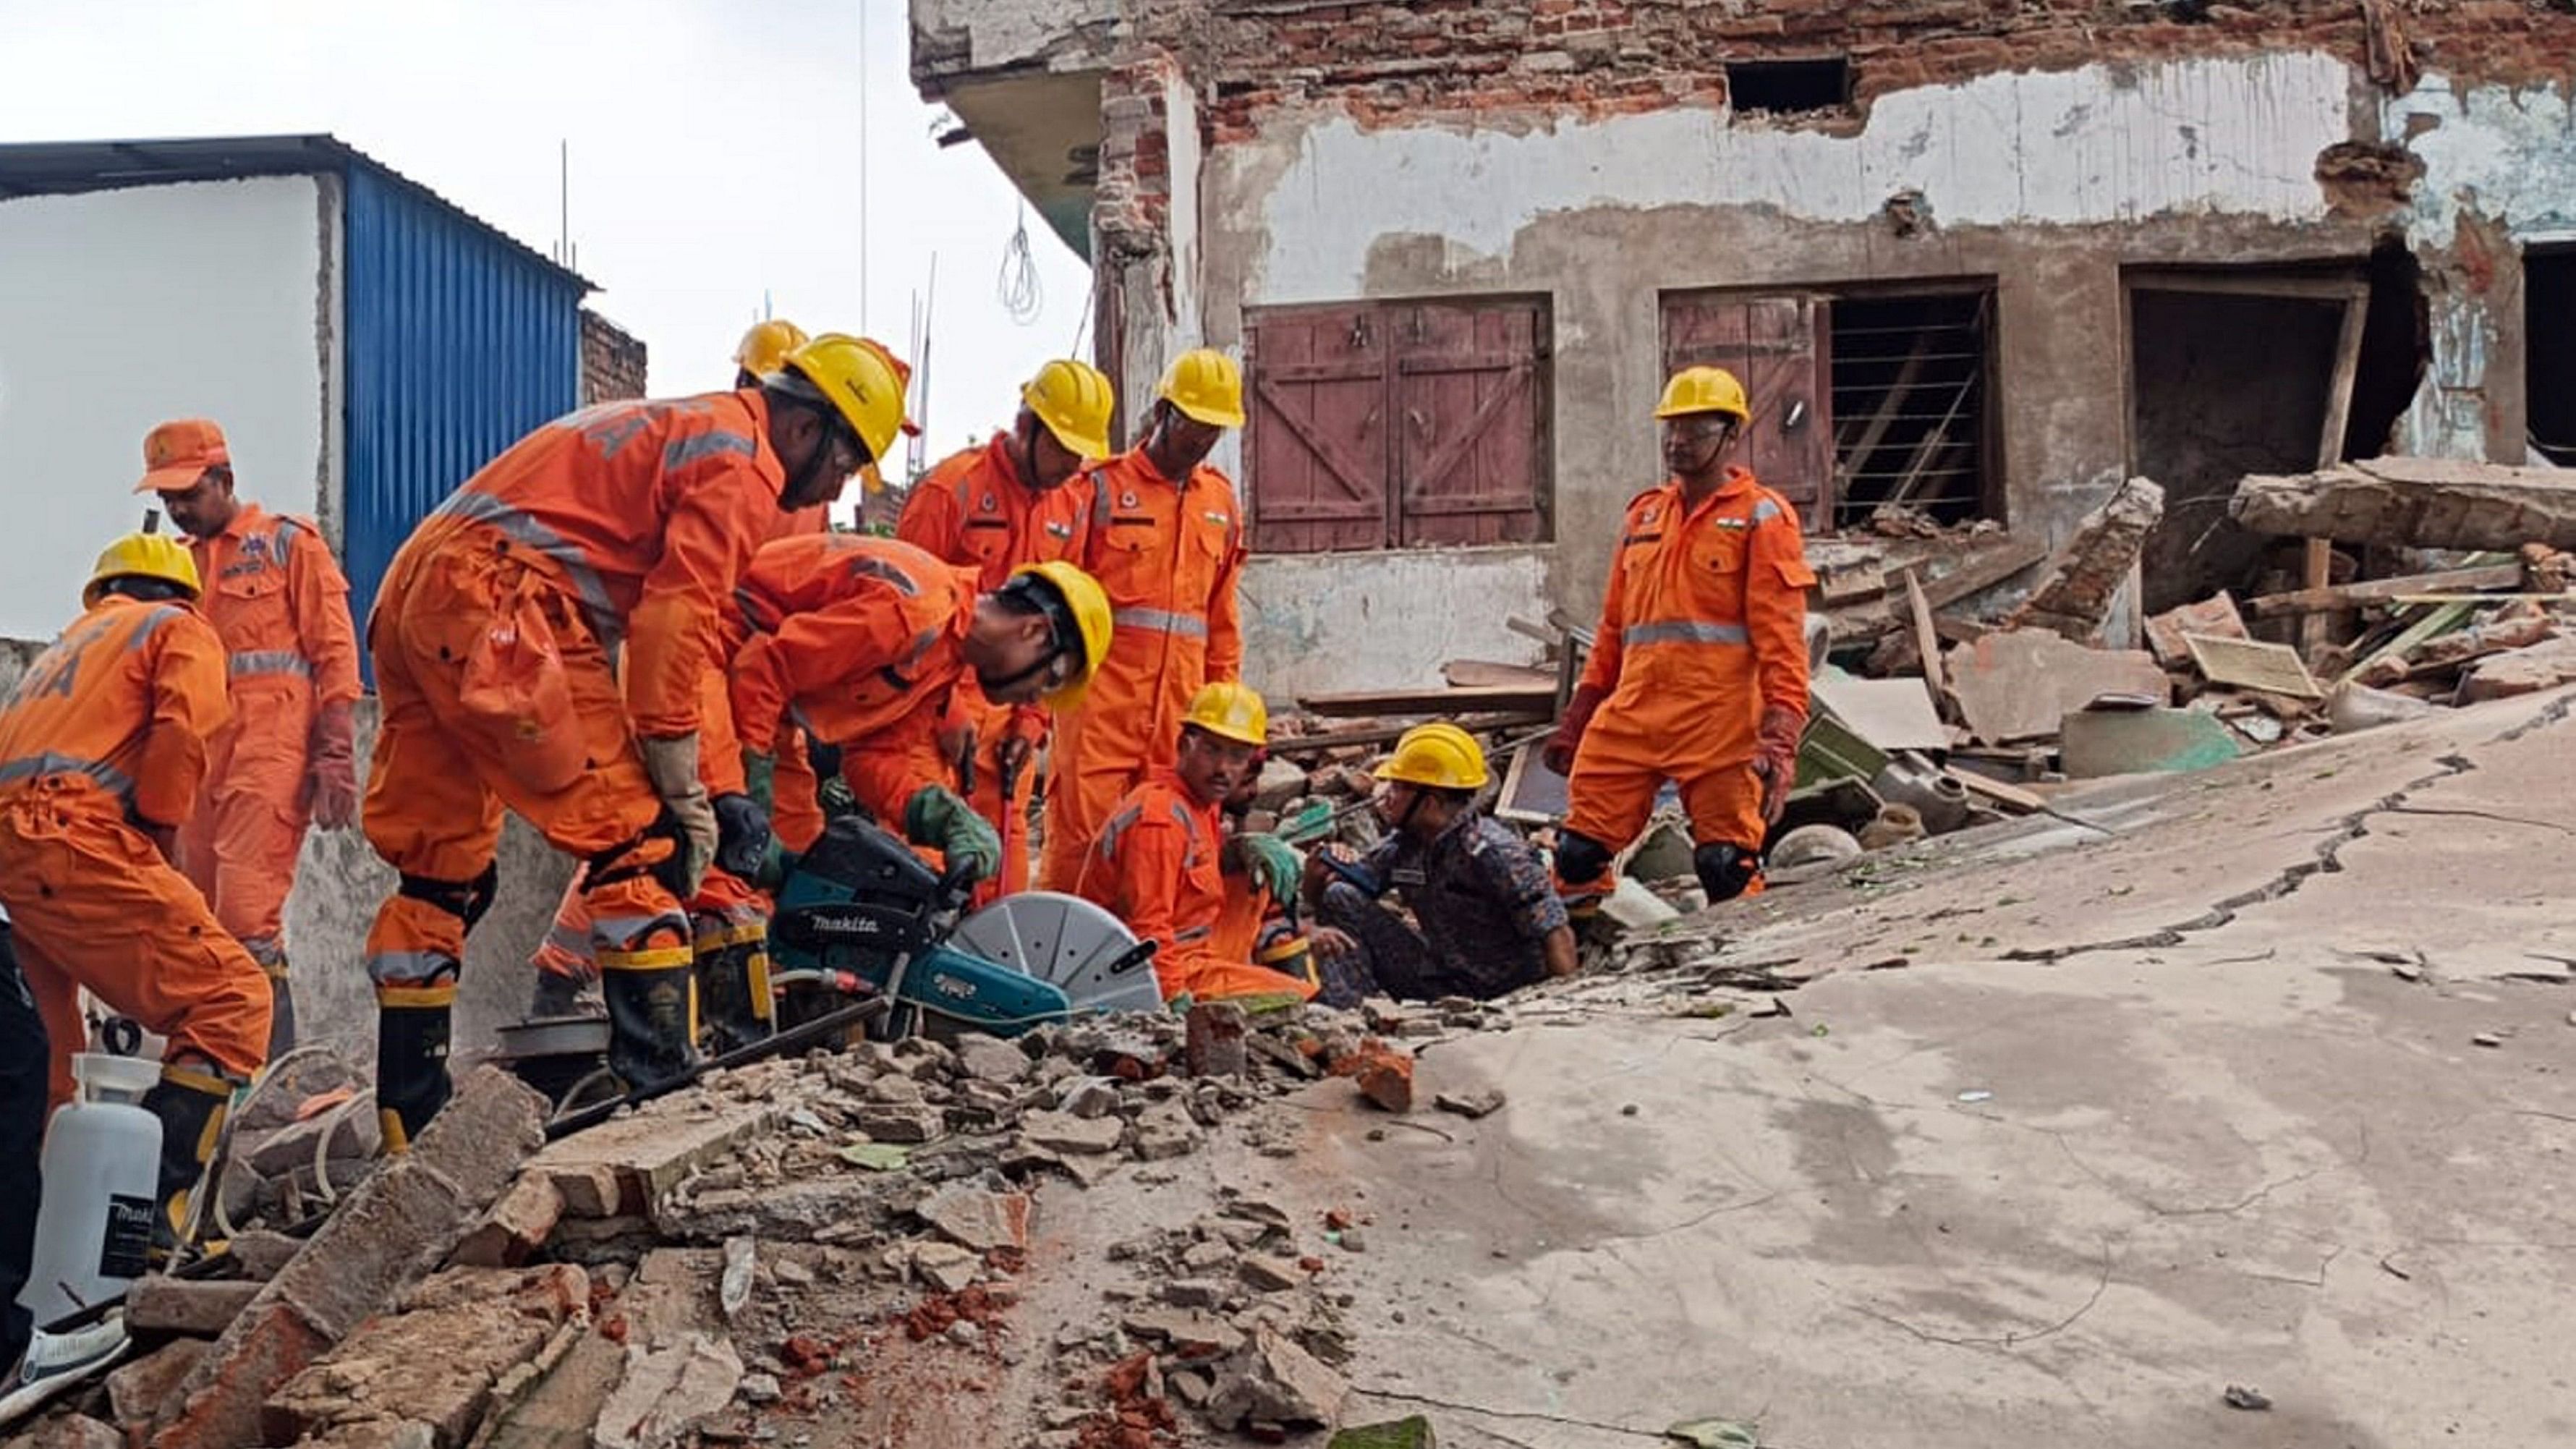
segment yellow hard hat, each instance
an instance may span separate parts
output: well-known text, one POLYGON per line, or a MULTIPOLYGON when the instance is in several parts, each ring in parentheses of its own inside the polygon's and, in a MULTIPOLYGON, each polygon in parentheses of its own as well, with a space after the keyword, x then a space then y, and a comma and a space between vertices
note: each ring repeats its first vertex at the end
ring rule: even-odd
POLYGON ((1442 789, 1475 790, 1487 785, 1490 777, 1484 753, 1469 734, 1452 723, 1431 723, 1412 728, 1399 739, 1393 755, 1374 772, 1376 779, 1442 789))
POLYGON ((136 577, 158 579, 183 587, 193 599, 202 593, 200 576, 189 550, 174 537, 152 532, 136 532, 115 540, 99 556, 83 595, 84 607, 95 607, 107 583, 117 578, 136 577))
POLYGON ((1200 423, 1226 428, 1241 428, 1245 423, 1242 377, 1237 364, 1222 352, 1202 347, 1184 353, 1173 362, 1161 382, 1157 395, 1200 423))
POLYGON ((1087 363, 1070 359, 1060 359, 1047 362, 1021 392, 1024 403, 1061 444, 1085 460, 1105 459, 1110 453, 1107 433, 1114 406, 1114 392, 1107 376, 1087 363))
POLYGON ((1183 724, 1232 741, 1259 747, 1267 745, 1267 709, 1260 694, 1239 682, 1218 682, 1205 685, 1193 698, 1184 717, 1183 724))
POLYGON ((791 321, 772 318, 753 324, 742 336, 733 358, 739 368, 757 377, 764 377, 777 371, 792 353, 808 343, 808 335, 791 321))
POLYGON ((889 458, 896 438, 906 430, 905 396, 909 372, 882 343, 845 334, 825 332, 793 350, 784 358, 784 368, 812 387, 840 413, 880 465, 889 458))
POLYGON ((1654 414, 1658 420, 1712 412, 1732 415, 1741 422, 1750 420, 1747 394, 1738 378, 1727 370, 1711 366, 1685 368, 1670 379, 1654 414))
POLYGON ((1080 660, 1067 681, 1045 696, 1043 702, 1053 709, 1072 709, 1080 705, 1109 650, 1113 633, 1113 610, 1105 591, 1091 575, 1072 563, 1058 560, 1026 564, 1013 571, 1013 581, 1029 576, 1049 587, 1080 643, 1080 660))

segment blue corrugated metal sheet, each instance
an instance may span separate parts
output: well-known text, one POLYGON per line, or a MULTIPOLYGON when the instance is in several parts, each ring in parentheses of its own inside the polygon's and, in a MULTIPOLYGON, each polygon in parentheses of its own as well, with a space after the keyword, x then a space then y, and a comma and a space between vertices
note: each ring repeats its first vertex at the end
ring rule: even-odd
POLYGON ((536 425, 574 409, 578 397, 581 282, 391 175, 353 164, 345 173, 344 310, 346 388, 344 548, 353 611, 362 625, 390 559, 417 522, 480 466, 536 425))

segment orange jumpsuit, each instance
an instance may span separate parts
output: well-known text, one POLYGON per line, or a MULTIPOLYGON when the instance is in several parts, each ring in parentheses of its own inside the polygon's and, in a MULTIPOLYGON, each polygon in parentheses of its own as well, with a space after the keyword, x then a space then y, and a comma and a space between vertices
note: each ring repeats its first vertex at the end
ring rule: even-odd
POLYGON ((1161 764, 1114 805, 1079 876, 1077 893, 1119 916, 1139 937, 1157 941, 1156 972, 1166 1001, 1185 995, 1200 1000, 1284 994, 1307 1000, 1317 992, 1313 983, 1217 953, 1216 936, 1232 916, 1230 935, 1241 936, 1247 913, 1256 926, 1260 915, 1250 905, 1259 893, 1235 892, 1238 904, 1231 913, 1220 854, 1222 839, 1220 805, 1196 801, 1175 768, 1161 764))
POLYGON ((175 828, 191 815, 203 786, 210 742, 229 718, 224 642, 189 606, 108 595, 79 619, 30 667, 0 715, 0 901, 9 911, 19 961, 48 1033, 50 1099, 58 1106, 73 1095, 69 1059, 87 1036, 77 999, 84 986, 113 1010, 170 1039, 164 1061, 244 1082, 266 1060, 272 993, 259 965, 141 827, 175 828))
MULTIPOLYGON (((636 740, 694 733, 717 619, 756 543, 776 527, 785 471, 769 442, 767 403, 756 390, 595 406, 542 427, 501 454, 427 517, 392 560, 368 627, 383 715, 362 813, 370 842, 407 879, 379 912, 365 951, 382 1010, 440 1013, 421 1055, 444 1054, 444 1012, 452 1005, 468 921, 487 894, 504 804, 530 822, 557 848, 589 863, 593 946, 603 969, 667 973, 691 964, 691 930, 680 901, 658 875, 680 844, 652 832, 663 813, 636 740), (623 648, 622 677, 611 668, 610 648, 623 648)), ((444 1084, 395 1086, 380 1051, 379 1098, 414 1131, 444 1098, 444 1084)), ((654 1032, 684 1034, 685 1001, 663 998, 654 1032)))
POLYGON ((1697 844, 1732 844, 1754 852, 1765 841, 1760 782, 1751 768, 1763 708, 1775 704, 1806 713, 1809 675, 1803 628, 1806 588, 1813 583, 1794 509, 1739 466, 1713 495, 1685 513, 1680 484, 1670 481, 1630 501, 1583 683, 1608 692, 1581 739, 1569 787, 1567 827, 1617 852, 1641 832, 1664 779, 1678 783, 1697 844))
MULTIPOLYGON (((730 946, 765 943, 771 901, 764 892, 722 868, 711 866, 686 906, 694 928, 694 949, 701 957, 730 946)), ((739 739, 733 728, 724 662, 715 658, 700 679, 700 777, 711 799, 748 790, 739 739)), ((591 945, 591 917, 584 900, 588 868, 578 866, 567 884, 553 923, 531 958, 538 970, 580 981, 596 979, 599 969, 591 945)), ((781 513, 772 538, 828 532, 828 505, 781 513)), ((785 751, 802 765, 801 747, 785 751)))
POLYGON ((1245 559, 1242 520, 1233 489, 1223 474, 1202 465, 1178 485, 1163 477, 1140 447, 1100 465, 1090 476, 1091 509, 1079 562, 1100 581, 1114 608, 1113 643, 1081 706, 1056 720, 1039 885, 1045 890, 1072 891, 1111 808, 1159 761, 1170 759, 1189 701, 1205 684, 1239 679, 1242 655, 1236 585, 1245 559))
MULTIPOLYGON (((1091 500, 1089 489, 1070 484, 1038 493, 1022 483, 1012 435, 998 432, 984 447, 960 452, 937 465, 911 489, 896 535, 951 564, 978 568, 978 587, 988 592, 1000 589, 1017 567, 1031 563, 1079 558, 1091 500)), ((1028 823, 1035 782, 1034 757, 1049 733, 1049 712, 1041 704, 995 705, 968 681, 959 702, 976 731, 975 788, 965 793, 970 803, 998 832, 1004 845, 1001 873, 978 888, 977 905, 1026 887, 1030 880, 1028 823), (1008 739, 1028 744, 1030 761, 1013 780, 1005 781, 999 751, 1008 739)))
POLYGON ((963 652, 977 592, 973 570, 955 567, 897 539, 836 533, 775 541, 760 548, 736 592, 737 607, 725 621, 733 717, 743 748, 771 754, 793 739, 792 723, 816 741, 843 746, 843 773, 859 803, 900 835, 909 801, 921 788, 950 784, 949 768, 937 745, 937 728, 961 682, 973 678, 963 652))
POLYGON ((204 795, 178 838, 178 862, 229 930, 272 975, 284 973, 283 914, 309 818, 308 755, 312 727, 323 705, 355 702, 362 694, 346 578, 312 522, 243 504, 221 535, 191 545, 200 576, 208 587, 201 606, 226 648, 233 724, 213 742, 204 795))

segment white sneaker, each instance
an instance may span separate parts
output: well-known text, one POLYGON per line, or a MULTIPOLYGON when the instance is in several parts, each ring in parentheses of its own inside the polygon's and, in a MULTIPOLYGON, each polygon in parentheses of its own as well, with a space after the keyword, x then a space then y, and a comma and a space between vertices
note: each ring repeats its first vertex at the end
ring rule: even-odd
POLYGON ((120 1361, 132 1347, 121 1309, 111 1311, 97 1324, 60 1332, 36 1330, 27 1349, 0 1398, 0 1427, 5 1427, 120 1361))

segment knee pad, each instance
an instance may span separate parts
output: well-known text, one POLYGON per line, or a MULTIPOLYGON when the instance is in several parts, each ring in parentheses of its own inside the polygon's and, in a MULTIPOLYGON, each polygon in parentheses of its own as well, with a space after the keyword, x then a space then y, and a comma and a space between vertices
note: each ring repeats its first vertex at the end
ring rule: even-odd
POLYGON ((1759 870, 1758 854, 1729 843, 1712 843, 1697 846, 1693 858, 1694 870, 1711 904, 1733 899, 1742 894, 1759 870))
POLYGON ((457 881, 406 873, 399 875, 398 894, 422 902, 456 917, 470 931, 489 910, 497 894, 497 866, 497 862, 488 865, 471 880, 457 881))
POLYGON ((1610 848, 1587 836, 1567 830, 1563 835, 1557 850, 1557 873, 1561 880, 1572 885, 1586 884, 1599 878, 1610 864, 1615 854, 1610 848))
POLYGON ((644 832, 587 859, 586 892, 648 874, 676 896, 687 896, 686 844, 676 817, 666 807, 644 832), (658 841, 667 849, 658 855, 651 848, 658 841))

